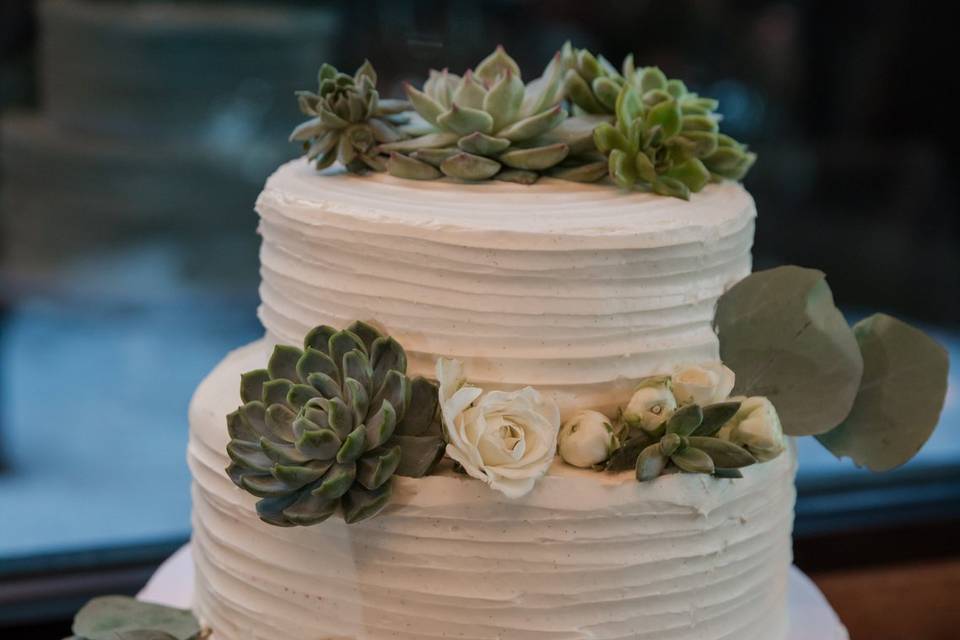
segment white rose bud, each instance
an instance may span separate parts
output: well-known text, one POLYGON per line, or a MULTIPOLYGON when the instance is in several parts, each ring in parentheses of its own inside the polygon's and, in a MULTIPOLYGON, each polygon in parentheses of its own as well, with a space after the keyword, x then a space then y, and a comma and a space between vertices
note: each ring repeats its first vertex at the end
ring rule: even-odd
POLYGON ((642 381, 629 402, 623 414, 624 422, 631 428, 639 428, 646 432, 651 433, 655 431, 671 416, 678 406, 676 399, 671 391, 670 377, 665 376, 646 378, 642 381))
POLYGON ((619 442, 609 419, 602 413, 591 410, 584 410, 577 413, 565 422, 559 433, 559 452, 562 459, 569 464, 577 467, 588 468, 606 461, 619 442))
POLYGON ((751 397, 743 400, 740 408, 733 418, 718 432, 718 437, 744 447, 760 462, 772 460, 781 454, 786 446, 786 438, 783 432, 780 420, 774 405, 765 397, 751 397))
POLYGON ((735 375, 729 368, 719 362, 710 362, 697 365, 691 364, 675 367, 672 377, 674 395, 681 406, 692 404, 703 406, 725 400, 733 389, 735 382, 735 375))

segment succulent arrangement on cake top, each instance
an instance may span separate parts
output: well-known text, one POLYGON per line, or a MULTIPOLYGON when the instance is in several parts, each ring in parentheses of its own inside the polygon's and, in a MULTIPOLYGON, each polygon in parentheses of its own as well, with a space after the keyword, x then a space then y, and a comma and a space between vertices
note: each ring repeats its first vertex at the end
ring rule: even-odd
POLYGON ((422 180, 445 178, 469 181, 500 180, 532 185, 543 175, 581 182, 609 181, 623 189, 635 189, 686 199, 712 182, 743 179, 755 160, 755 154, 721 131, 717 101, 689 91, 682 81, 668 78, 656 67, 637 68, 629 55, 619 71, 603 57, 567 44, 548 62, 541 76, 525 84, 518 64, 500 47, 463 75, 431 69, 422 87, 405 86, 407 100, 382 100, 376 88, 377 75, 368 61, 351 77, 326 64, 320 69, 318 92, 297 92, 301 111, 312 118, 292 131, 291 140, 303 142, 307 158, 322 170, 337 161, 350 172, 385 171, 399 178, 422 180))

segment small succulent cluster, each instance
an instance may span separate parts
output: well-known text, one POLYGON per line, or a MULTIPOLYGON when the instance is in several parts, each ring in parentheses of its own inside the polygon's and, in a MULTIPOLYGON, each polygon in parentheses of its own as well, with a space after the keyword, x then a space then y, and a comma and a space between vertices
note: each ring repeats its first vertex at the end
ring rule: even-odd
POLYGON ((657 478, 671 465, 685 472, 709 474, 719 477, 734 478, 742 477, 739 469, 757 462, 756 458, 744 447, 718 437, 719 432, 739 411, 741 403, 736 401, 727 401, 704 406, 690 404, 680 408, 656 430, 649 432, 639 429, 630 429, 620 448, 615 451, 606 464, 606 469, 615 472, 635 469, 638 481, 647 481, 657 478))
POLYGON ((567 43, 556 53, 539 78, 524 84, 518 64, 500 47, 462 76, 432 69, 422 89, 406 85, 408 101, 379 99, 376 74, 368 61, 351 77, 325 64, 320 71, 318 92, 298 92, 301 110, 313 118, 294 129, 290 139, 304 142, 307 156, 321 170, 336 161, 353 172, 386 171, 400 178, 428 180, 446 177, 471 181, 494 179, 530 184, 543 175, 590 183, 608 176, 621 188, 642 190, 687 199, 711 181, 742 179, 755 161, 755 154, 719 130, 718 102, 689 91, 682 81, 668 78, 657 67, 636 67, 630 55, 618 71, 607 59, 567 43))
POLYGON ((577 150, 570 140, 555 130, 569 117, 562 105, 562 68, 558 55, 551 61, 541 77, 525 86, 518 64, 499 46, 493 53, 461 77, 446 71, 432 71, 422 90, 406 85, 407 95, 417 113, 429 126, 424 134, 408 140, 382 145, 381 149, 392 154, 388 166, 391 173, 404 178, 431 179, 446 176, 468 180, 500 179, 528 184, 534 182, 542 172, 558 166, 577 150))
POLYGON ((231 439, 226 450, 232 462, 226 471, 234 483, 259 498, 256 511, 263 521, 280 526, 311 525, 327 519, 340 507, 348 524, 375 516, 390 500, 392 475, 419 477, 429 472, 442 455, 444 445, 437 420, 437 386, 423 378, 406 377, 406 355, 399 343, 366 323, 356 322, 343 331, 320 325, 306 335, 303 349, 278 344, 266 368, 249 372, 241 377, 242 406, 226 418, 231 439))
POLYGON ((368 170, 385 171, 383 159, 377 148, 380 144, 393 142, 405 136, 397 127, 409 120, 403 113, 410 108, 406 101, 380 99, 376 86, 377 76, 373 66, 367 61, 351 76, 340 72, 327 63, 318 70, 318 92, 298 91, 297 95, 300 111, 312 118, 298 125, 290 135, 290 140, 302 142, 308 159, 321 171, 337 161, 350 171, 361 172, 368 170))

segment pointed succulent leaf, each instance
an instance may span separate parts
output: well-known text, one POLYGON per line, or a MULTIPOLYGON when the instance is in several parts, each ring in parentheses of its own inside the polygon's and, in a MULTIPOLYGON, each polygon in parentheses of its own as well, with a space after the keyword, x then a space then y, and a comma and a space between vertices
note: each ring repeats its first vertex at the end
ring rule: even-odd
POLYGON ((384 400, 381 404, 379 410, 370 417, 366 422, 366 430, 365 449, 369 451, 382 445, 388 441, 395 431, 397 424, 397 418, 395 410, 388 400, 384 400))
POLYGON ((310 374, 317 372, 324 373, 335 381, 339 381, 339 365, 332 360, 325 352, 311 346, 308 346, 301 357, 297 362, 296 369, 300 380, 305 381, 309 379, 310 374))
POLYGON ((301 451, 294 445, 274 442, 263 437, 260 442, 260 446, 263 451, 274 463, 282 465, 302 465, 312 460, 313 458, 301 451))
POLYGON ((434 125, 438 125, 437 118, 447 109, 442 105, 426 94, 408 83, 403 86, 407 96, 415 111, 428 122, 434 125))
POLYGON ((734 479, 738 479, 743 478, 742 472, 738 469, 733 469, 715 468, 713 476, 717 478, 734 479))
POLYGON ((524 117, 535 114, 554 106, 562 100, 564 69, 559 51, 547 65, 541 77, 530 82, 525 88, 523 102, 520 113, 524 117))
POLYGON ((458 75, 452 74, 446 68, 441 71, 430 69, 428 79, 424 85, 424 92, 445 109, 449 108, 452 101, 452 96, 461 79, 458 75))
POLYGON ((438 126, 447 131, 463 136, 477 131, 488 134, 493 131, 493 119, 490 115, 483 111, 466 107, 453 103, 450 109, 442 114, 437 119, 438 126))
POLYGON ((638 71, 637 76, 637 84, 641 92, 645 93, 652 90, 661 89, 666 89, 668 82, 664 73, 657 67, 647 67, 638 71))
POLYGON ((304 406, 311 398, 322 397, 320 392, 314 387, 308 384, 298 384, 292 385, 287 395, 286 402, 295 409, 298 410, 304 406))
POLYGON ((315 117, 296 126, 289 136, 289 141, 306 141, 322 133, 326 129, 319 117, 315 117))
POLYGON ((366 347, 360 337, 348 330, 342 330, 330 337, 329 344, 329 354, 332 361, 342 368, 345 355, 355 349, 365 353, 366 347))
POLYGON ((328 500, 334 500, 340 498, 349 490, 355 479, 356 475, 356 464, 352 462, 334 464, 323 477, 319 485, 311 491, 312 494, 328 500))
POLYGON ((328 428, 332 428, 329 423, 329 415, 326 409, 318 407, 309 403, 301 410, 301 415, 294 422, 294 434, 298 439, 302 431, 328 428))
POLYGON ((304 349, 314 349, 324 354, 329 355, 329 339, 337 332, 334 328, 324 325, 320 325, 309 331, 305 337, 304 342, 304 349))
POLYGON ((324 461, 312 460, 301 465, 287 465, 275 464, 272 470, 272 475, 285 484, 292 490, 297 490, 317 480, 324 475, 334 462, 328 460, 324 461))
POLYGON ((677 102, 666 90, 655 89, 647 92, 642 95, 641 100, 643 104, 649 107, 652 107, 664 102, 677 102))
POLYGON ((462 151, 473 154, 484 156, 490 156, 495 155, 505 150, 510 147, 511 141, 507 139, 494 137, 479 132, 475 132, 459 139, 457 145, 462 151))
POLYGON ((345 439, 350 432, 355 428, 354 414, 351 408, 347 405, 345 401, 339 398, 332 398, 328 406, 327 413, 329 425, 337 434, 340 439, 345 439))
MULTIPOLYGON (((437 168, 441 165, 444 160, 460 152, 460 149, 453 147, 447 147, 435 149, 423 149, 412 152, 409 157, 437 168)), ((441 177, 442 173, 438 171, 436 177, 441 177)), ((484 135, 482 134, 470 134, 473 135, 484 135)))
POLYGON ((243 441, 230 441, 227 446, 228 457, 235 463, 249 470, 262 473, 269 472, 273 465, 272 461, 261 449, 257 443, 251 443, 243 441))
POLYGON ((320 429, 314 430, 302 430, 300 437, 296 440, 296 446, 303 454, 319 460, 328 460, 334 457, 342 445, 341 440, 333 429, 320 429))
POLYGON ((622 189, 632 189, 636 182, 637 176, 635 165, 628 154, 619 149, 614 149, 609 153, 608 164, 608 169, 611 179, 622 189))
POLYGON ((494 130, 498 130, 515 121, 522 105, 525 88, 523 82, 510 71, 500 76, 483 98, 482 103, 482 109, 492 116, 494 130))
POLYGON ((484 102, 487 95, 487 89, 479 82, 474 77, 472 72, 468 70, 464 75, 452 96, 452 103, 464 107, 479 110, 484 110, 484 102))
POLYGON ((605 161, 596 161, 583 164, 571 166, 555 167, 550 171, 549 175, 556 178, 577 182, 595 182, 600 180, 608 174, 608 163, 605 161))
POLYGON ((342 397, 342 390, 340 384, 335 380, 326 374, 319 372, 315 372, 308 376, 307 382, 316 389, 323 397, 327 398, 342 397))
POLYGON ((518 169, 505 169, 496 174, 493 179, 500 181, 526 185, 531 185, 538 181, 539 177, 539 173, 533 171, 518 169))
POLYGON ((392 337, 383 336, 375 340, 371 348, 371 356, 370 361, 373 369, 372 376, 372 390, 379 390, 382 386, 388 372, 391 371, 406 372, 407 364, 406 354, 402 346, 392 337))
POLYGON ((641 152, 636 154, 634 163, 635 165, 637 175, 639 179, 649 184, 656 182, 658 178, 655 166, 648 156, 645 153, 641 152))
POLYGON ((394 475, 418 478, 430 473, 443 456, 445 448, 445 441, 438 435, 411 436, 400 435, 392 437, 390 444, 400 447, 401 452, 400 461, 394 475))
POLYGON ((515 61, 508 55, 503 47, 498 45, 494 52, 489 55, 477 65, 475 72, 476 76, 489 86, 494 83, 498 76, 511 73, 519 78, 521 76, 519 67, 515 61))
POLYGON ((666 423, 666 433, 673 434, 684 437, 691 435, 702 423, 704 417, 703 410, 698 404, 690 404, 677 410, 666 423))
POLYGON ((597 150, 605 154, 615 149, 618 149, 624 152, 631 152, 631 146, 626 138, 620 130, 609 123, 604 122, 598 125, 593 132, 593 137, 597 150))
POLYGON ((298 494, 294 493, 277 497, 260 499, 256 504, 256 509, 258 517, 263 521, 274 526, 288 527, 295 526, 283 514, 283 510, 297 501, 298 494))
POLYGON ((666 433, 660 440, 660 450, 663 455, 668 458, 685 446, 684 439, 674 433, 666 433))
POLYGON ((671 99, 661 102, 649 109, 645 118, 645 124, 648 129, 659 125, 662 129, 664 138, 669 138, 679 133, 681 125, 681 118, 679 105, 676 100, 671 99))
POLYGON ((602 76, 594 79, 592 83, 592 92, 597 100, 602 106, 604 111, 612 113, 615 108, 620 89, 620 85, 611 78, 602 76))
POLYGON ((253 495, 262 498, 281 497, 290 493, 290 488, 287 484, 270 474, 245 475, 241 481, 244 489, 253 495))
POLYGON ((689 146, 693 155, 699 158, 703 158, 712 154, 718 148, 718 140, 717 135, 709 132, 699 131, 683 131, 676 139, 684 140, 689 146))
POLYGON ((342 464, 355 462, 365 449, 365 445, 366 431, 364 425, 360 424, 346 437, 336 455, 337 462, 342 464))
POLYGON ((602 103, 598 100, 590 86, 584 78, 575 69, 571 69, 566 72, 564 80, 564 93, 572 103, 587 113, 603 113, 606 109, 602 103))
POLYGON ((426 180, 434 180, 444 175, 434 166, 418 159, 394 152, 390 154, 390 158, 387 163, 387 169, 390 174, 396 177, 405 179, 426 180))
POLYGON ((293 384, 289 379, 281 378, 272 380, 263 385, 262 391, 263 395, 262 399, 265 405, 269 406, 278 403, 285 404, 287 396, 293 384))
POLYGON ((437 384, 419 376, 410 380, 410 402, 402 421, 397 425, 396 432, 400 435, 406 435, 415 436, 428 434, 436 419, 439 401, 437 384))
POLYGON ((668 176, 661 176, 652 186, 652 190, 657 194, 666 196, 675 197, 680 199, 689 200, 690 196, 690 189, 686 184, 675 178, 668 176))
POLYGON ((640 432, 632 436, 624 442, 613 453, 606 463, 605 469, 610 472, 620 472, 635 469, 638 457, 643 450, 654 444, 653 440, 644 433, 640 432))
POLYGON ((344 385, 344 391, 345 399, 353 414, 353 423, 357 425, 361 424, 366 417, 369 406, 370 396, 363 384, 352 378, 347 378, 344 385))
POLYGON ((337 152, 337 160, 341 165, 348 166, 357 158, 357 150, 347 136, 341 135, 338 145, 337 152))
POLYGON ((563 161, 569 153, 569 146, 559 143, 551 146, 517 149, 513 149, 502 154, 498 158, 504 165, 518 169, 537 171, 547 169, 563 161))
POLYGON ((238 410, 241 418, 249 428, 262 436, 268 436, 272 433, 267 426, 265 419, 266 407, 262 401, 252 401, 241 406, 238 410))
POLYGON ((371 86, 376 86, 377 82, 377 74, 369 60, 365 60, 361 66, 355 73, 353 79, 355 83, 359 85, 364 77, 369 78, 371 86))
POLYGON ((399 114, 412 108, 411 103, 405 100, 399 99, 382 99, 378 99, 374 115, 378 117, 389 116, 399 114))
POLYGON ((348 121, 328 108, 321 104, 318 109, 318 116, 323 126, 330 129, 339 130, 344 129, 350 125, 348 121))
POLYGON ((227 421, 228 433, 231 439, 253 443, 257 442, 262 435, 254 430, 247 422, 242 419, 239 409, 227 415, 227 421))
POLYGON ((688 446, 672 454, 669 460, 682 470, 691 473, 696 473, 713 474, 715 470, 715 466, 713 460, 703 451, 692 446, 688 446))
POLYGON ((485 180, 494 176, 501 168, 501 164, 488 158, 464 152, 460 152, 448 158, 441 163, 440 168, 445 175, 464 180, 485 180))
POLYGON ((710 181, 710 173, 699 159, 695 158, 690 158, 682 163, 674 166, 663 175, 678 180, 688 187, 693 192, 699 192, 710 181))
POLYGON ((621 89, 617 99, 615 110, 618 124, 621 128, 621 131, 625 133, 628 126, 637 118, 643 116, 643 106, 635 90, 629 84, 625 84, 621 89))
POLYGON ((559 105, 558 105, 545 111, 518 121, 498 131, 495 136, 507 139, 513 142, 520 142, 531 139, 544 134, 558 125, 567 117, 567 112, 559 105))
MULTIPOLYGON (((376 388, 373 384, 374 373, 370 360, 365 353, 358 350, 354 350, 346 354, 343 359, 343 374, 346 379, 352 379, 360 383, 363 388, 367 391, 368 395, 376 388)), ((384 338, 377 338, 374 342, 374 349, 378 341, 384 338)), ((374 351, 374 358, 377 353, 374 351)))
POLYGON ((717 122, 716 118, 702 115, 684 115, 681 119, 681 128, 683 132, 691 131, 712 133, 716 134, 719 130, 719 126, 717 122))
POLYGON ((384 378, 384 381, 374 397, 370 406, 376 407, 380 407, 384 400, 389 401, 396 413, 398 422, 404 418, 411 394, 409 379, 402 373, 396 370, 388 370, 384 378))
POLYGON ((295 440, 293 432, 293 423, 296 418, 296 414, 285 404, 272 404, 266 409, 265 421, 273 436, 271 439, 277 442, 284 441, 292 443, 295 440))
POLYGON ((741 468, 756 463, 756 458, 744 448, 731 442, 712 437, 692 436, 688 439, 690 446, 706 453, 711 459, 716 467, 728 469, 741 468))
POLYGON ((276 345, 268 363, 267 369, 272 379, 276 380, 281 378, 293 381, 299 381, 296 366, 300 358, 303 354, 301 350, 296 347, 288 345, 276 345))
POLYGON ((703 419, 700 425, 692 432, 691 436, 702 436, 706 437, 713 436, 735 415, 740 408, 742 402, 736 401, 726 401, 711 404, 703 407, 703 419))
POLYGON ((654 444, 648 446, 641 451, 637 457, 635 467, 637 480, 641 482, 653 480, 660 476, 664 470, 669 459, 661 453, 659 444, 654 444))
POLYGON ((399 464, 401 456, 401 450, 397 445, 388 449, 373 451, 362 457, 357 463, 357 473, 356 482, 368 490, 374 490, 386 483, 393 475, 399 464))
POLYGON ((408 153, 426 149, 445 148, 455 144, 460 137, 458 134, 450 132, 436 132, 427 134, 410 139, 382 145, 378 148, 382 151, 387 153, 391 152, 408 153))
POLYGON ((295 502, 282 510, 283 517, 291 523, 302 526, 309 526, 325 521, 335 513, 338 505, 338 501, 325 499, 308 492, 299 493, 295 502))

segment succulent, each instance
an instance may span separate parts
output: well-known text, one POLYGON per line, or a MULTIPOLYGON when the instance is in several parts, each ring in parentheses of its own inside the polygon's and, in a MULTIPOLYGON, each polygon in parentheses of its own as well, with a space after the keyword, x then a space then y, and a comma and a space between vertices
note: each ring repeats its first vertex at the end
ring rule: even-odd
POLYGON ((384 158, 376 151, 377 145, 401 140, 405 135, 398 127, 409 119, 403 114, 410 106, 403 100, 381 100, 376 89, 377 75, 371 64, 367 60, 352 77, 337 71, 332 65, 324 64, 318 72, 318 92, 298 91, 297 95, 300 111, 312 118, 298 125, 290 135, 290 141, 302 141, 308 160, 315 161, 317 170, 325 169, 336 160, 350 171, 361 173, 369 169, 384 171, 384 158))
POLYGON ((620 90, 624 83, 624 77, 601 55, 595 56, 588 50, 574 48, 568 40, 561 50, 561 59, 564 70, 564 95, 572 103, 574 114, 613 114, 620 90))
POLYGON ((389 500, 393 474, 419 477, 428 473, 441 456, 444 446, 436 418, 438 402, 436 385, 422 378, 409 379, 406 375, 406 355, 399 343, 366 323, 356 322, 343 331, 320 325, 306 335, 303 348, 277 345, 266 368, 245 373, 241 378, 241 397, 244 404, 226 418, 231 440, 226 448, 232 462, 226 471, 234 483, 259 498, 256 511, 263 521, 280 526, 311 525, 329 518, 339 505, 348 524, 375 516, 389 500))
MULTIPOLYGON (((408 140, 381 145, 381 150, 392 154, 387 169, 393 174, 403 178, 434 179, 443 175, 468 180, 502 179, 530 184, 543 172, 557 166, 571 154, 571 141, 550 133, 567 119, 567 113, 560 104, 562 71, 559 53, 548 65, 542 77, 524 86, 518 64, 499 46, 473 70, 460 77, 447 71, 432 71, 422 90, 407 85, 406 92, 415 110, 429 126, 424 134, 408 140)), ((583 141, 591 129, 578 132, 577 140, 583 141)))
POLYGON ((718 477, 737 478, 742 476, 739 469, 757 462, 753 455, 742 447, 717 437, 718 432, 736 413, 740 406, 740 402, 728 401, 702 407, 696 404, 688 405, 677 410, 666 423, 653 433, 647 433, 640 430, 631 430, 618 450, 613 453, 605 466, 608 471, 619 472, 634 468, 639 481, 653 480, 660 475, 671 465, 685 472, 710 474, 718 477))
POLYGON ((724 179, 741 180, 756 160, 755 154, 729 136, 719 133, 719 115, 715 113, 717 102, 690 92, 680 80, 669 80, 656 66, 632 70, 632 61, 629 57, 624 69, 629 79, 621 88, 616 101, 614 124, 601 124, 593 131, 597 148, 608 156, 609 174, 617 185, 626 189, 637 187, 660 194, 688 199, 691 193, 700 191, 708 182, 724 179))

